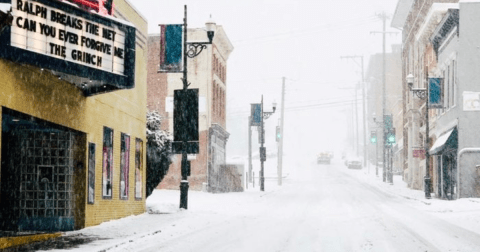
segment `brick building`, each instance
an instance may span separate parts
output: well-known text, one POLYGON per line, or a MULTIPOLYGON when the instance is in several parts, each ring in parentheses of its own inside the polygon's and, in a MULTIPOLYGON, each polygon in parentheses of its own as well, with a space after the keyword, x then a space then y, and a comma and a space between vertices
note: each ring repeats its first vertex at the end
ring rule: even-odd
MULTIPOLYGON (((226 114, 227 62, 229 55, 234 50, 222 26, 217 26, 212 45, 208 45, 198 56, 192 59, 188 58, 188 80, 191 84, 188 88, 199 88, 199 135, 200 151, 191 162, 191 174, 189 178, 189 185, 191 190, 206 190, 211 191, 215 189, 209 187, 210 173, 214 172, 220 165, 224 165, 226 156, 225 149, 229 134, 226 129, 226 114)), ((173 133, 173 95, 175 89, 182 89, 182 73, 165 73, 159 72, 159 66, 160 34, 151 34, 148 39, 149 47, 148 90, 148 110, 157 110, 164 118, 163 129, 173 133)), ((181 177, 181 156, 177 154, 175 159, 163 181, 159 184, 158 188, 167 189, 179 189, 181 177)), ((208 41, 205 29, 188 29, 188 36, 189 42, 196 41, 208 41)))
MULTIPOLYGON (((426 136, 425 132, 426 118, 425 99, 420 99, 413 94, 409 89, 406 83, 406 76, 411 73, 415 78, 413 85, 414 88, 427 88, 427 78, 435 75, 435 71, 437 64, 437 58, 434 52, 430 39, 438 24, 447 13, 449 8, 458 8, 457 0, 399 0, 397 4, 397 8, 391 23, 392 27, 402 29, 402 82, 404 131, 404 169, 408 174, 407 180, 409 187, 420 190, 424 189, 424 176, 426 175, 425 160, 425 155, 421 153, 425 147, 426 137, 429 137, 430 146, 434 143, 438 136, 435 134, 434 123, 440 111, 433 109, 429 110, 430 126, 429 136, 426 136)), ((435 164, 432 156, 429 161, 429 173, 432 178, 432 185, 439 184, 438 174, 432 170, 435 164)), ((439 196, 437 187, 433 186, 435 194, 439 196)))
MULTIPOLYGON (((401 57, 400 53, 401 49, 401 45, 392 45, 392 52, 385 54, 386 78, 385 88, 386 98, 386 104, 385 113, 391 115, 393 120, 393 126, 396 130, 396 144, 392 145, 394 173, 404 169, 400 162, 402 158, 399 153, 402 149, 401 143, 403 142, 403 120, 401 111, 402 107, 401 84, 401 57)), ((383 73, 383 54, 379 53, 371 56, 368 65, 366 73, 367 91, 368 95, 367 104, 368 126, 369 132, 376 131, 378 144, 368 146, 369 155, 371 162, 375 163, 375 154, 378 162, 383 162, 383 148, 382 127, 373 121, 374 114, 376 117, 376 122, 384 121, 381 116, 383 112, 383 85, 382 81, 383 73)))

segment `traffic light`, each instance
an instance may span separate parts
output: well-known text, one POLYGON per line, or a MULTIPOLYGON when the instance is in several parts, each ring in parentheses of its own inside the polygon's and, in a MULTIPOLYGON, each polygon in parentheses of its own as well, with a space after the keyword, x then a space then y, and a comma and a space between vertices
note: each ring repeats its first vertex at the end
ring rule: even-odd
POLYGON ((395 128, 394 128, 390 129, 390 130, 386 132, 386 143, 392 145, 396 143, 395 130, 395 128))
POLYGON ((370 140, 372 144, 375 144, 377 141, 376 131, 371 131, 371 133, 370 140))
POLYGON ((279 142, 281 138, 280 127, 281 126, 276 126, 276 141, 279 142))
POLYGON ((392 115, 384 115, 384 127, 386 131, 388 131, 393 128, 392 115))

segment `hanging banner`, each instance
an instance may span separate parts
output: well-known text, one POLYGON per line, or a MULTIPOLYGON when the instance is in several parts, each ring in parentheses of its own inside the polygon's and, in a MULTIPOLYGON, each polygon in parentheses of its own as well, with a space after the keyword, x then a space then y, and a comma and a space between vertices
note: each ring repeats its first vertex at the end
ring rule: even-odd
POLYGON ((261 112, 262 114, 261 108, 261 104, 251 104, 251 119, 250 126, 261 126, 261 121, 262 123, 261 116, 261 112))
POLYGON ((429 78, 428 90, 429 108, 443 108, 443 98, 442 100, 443 94, 443 78, 429 78))
POLYGON ((182 25, 160 25, 160 70, 170 72, 177 72, 182 71, 182 48, 183 42, 182 37, 183 33, 183 29, 182 25))

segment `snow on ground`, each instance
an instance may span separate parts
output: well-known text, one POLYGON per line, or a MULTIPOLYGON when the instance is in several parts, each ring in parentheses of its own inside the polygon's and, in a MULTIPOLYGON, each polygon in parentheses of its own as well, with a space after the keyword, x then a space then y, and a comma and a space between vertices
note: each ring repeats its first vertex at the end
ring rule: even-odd
MULTIPOLYGON (((334 160, 333 165, 319 165, 305 161, 293 161, 285 165, 284 186, 277 186, 275 162, 265 162, 266 178, 265 191, 260 193, 258 184, 241 193, 214 194, 189 190, 188 210, 178 209, 180 195, 178 190, 156 190, 147 200, 147 213, 104 223, 100 225, 66 233, 67 236, 81 235, 100 239, 71 250, 82 251, 480 251, 480 210, 480 199, 462 199, 454 201, 447 201, 434 198, 426 200, 422 191, 408 189, 400 176, 395 176, 394 185, 382 182, 380 169, 379 177, 375 177, 375 167, 365 168, 361 170, 348 170, 340 160, 334 160)), ((253 164, 257 174, 260 165, 253 164)))
POLYGON ((450 222, 477 233, 480 233, 480 198, 462 198, 458 200, 446 200, 435 198, 432 193, 432 199, 426 199, 424 191, 420 190, 413 190, 408 188, 406 182, 402 180, 402 176, 398 175, 394 175, 394 181, 393 185, 383 182, 382 173, 382 169, 379 168, 378 178, 375 173, 375 166, 371 164, 369 168, 364 168, 361 170, 348 170, 344 171, 351 174, 355 174, 358 179, 378 188, 378 189, 390 194, 409 199, 411 204, 417 208, 450 222))

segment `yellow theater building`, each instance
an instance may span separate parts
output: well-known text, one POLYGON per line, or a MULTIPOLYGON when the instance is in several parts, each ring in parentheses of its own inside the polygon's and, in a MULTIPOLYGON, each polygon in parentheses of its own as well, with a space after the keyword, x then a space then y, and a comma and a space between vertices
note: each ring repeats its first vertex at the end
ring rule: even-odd
MULTIPOLYGON (((104 15, 93 6, 76 5, 79 1, 34 0, 0 0, 1 24, 11 15, 11 23, 0 29, 0 157, 1 164, 0 183, 0 230, 23 231, 65 231, 79 229, 107 221, 145 212, 146 130, 146 48, 147 21, 127 0, 114 1, 113 13, 104 15)), ((99 6, 106 1, 98 1, 99 6)))

